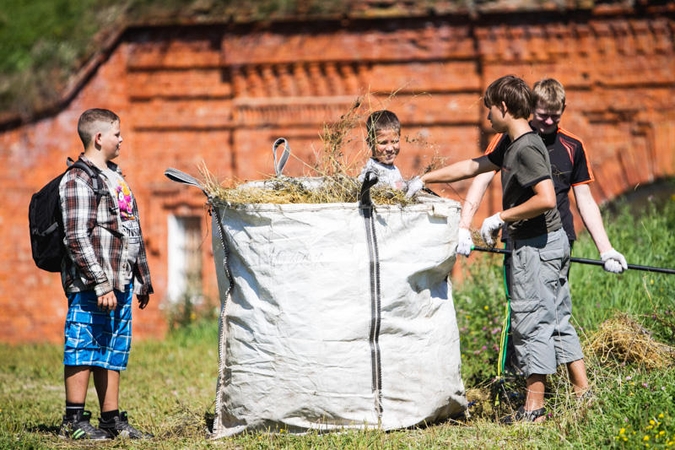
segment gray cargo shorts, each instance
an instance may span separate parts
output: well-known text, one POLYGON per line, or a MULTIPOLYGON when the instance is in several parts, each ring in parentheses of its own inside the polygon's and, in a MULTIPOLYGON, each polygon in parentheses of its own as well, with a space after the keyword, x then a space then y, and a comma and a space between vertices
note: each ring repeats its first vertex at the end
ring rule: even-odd
POLYGON ((514 346, 519 367, 527 377, 533 374, 554 374, 558 365, 568 363, 584 358, 578 335, 570 322, 572 305, 567 277, 570 261, 569 243, 564 231, 560 230, 533 238, 513 241, 510 301, 511 311, 511 328, 514 346))

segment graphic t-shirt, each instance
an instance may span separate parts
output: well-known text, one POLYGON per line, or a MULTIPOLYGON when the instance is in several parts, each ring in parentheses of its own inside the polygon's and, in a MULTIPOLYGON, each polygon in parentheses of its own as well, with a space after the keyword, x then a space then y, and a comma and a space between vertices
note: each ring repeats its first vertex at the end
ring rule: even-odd
POLYGON ((122 225, 122 230, 127 237, 128 247, 128 257, 123 269, 126 277, 130 282, 133 278, 133 271, 140 249, 141 236, 139 223, 138 219, 134 213, 134 197, 128 185, 122 176, 118 172, 108 169, 104 171, 110 183, 109 186, 119 208, 122 225))

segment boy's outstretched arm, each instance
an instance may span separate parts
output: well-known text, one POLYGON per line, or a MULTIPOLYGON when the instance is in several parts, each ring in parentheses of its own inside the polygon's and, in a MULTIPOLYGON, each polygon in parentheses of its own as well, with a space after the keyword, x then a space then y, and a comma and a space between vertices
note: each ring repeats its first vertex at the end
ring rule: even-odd
POLYGON ((420 177, 425 184, 432 183, 449 183, 473 177, 481 173, 497 170, 499 167, 495 165, 485 156, 481 157, 460 161, 445 167, 426 173, 420 177))
POLYGON ((473 218, 475 215, 486 191, 496 173, 494 170, 479 174, 475 177, 468 190, 462 206, 459 225, 460 228, 470 229, 473 218))
POLYGON ((470 229, 473 218, 484 195, 488 187, 497 172, 489 171, 480 174, 475 177, 470 186, 465 197, 461 211, 458 234, 458 240, 457 253, 469 257, 474 245, 470 229))
POLYGON ((624 256, 613 248, 607 235, 599 208, 593 197, 588 184, 581 184, 573 187, 577 208, 584 224, 591 236, 599 252, 604 263, 604 269, 609 272, 616 273, 620 273, 627 269, 627 262, 624 256))

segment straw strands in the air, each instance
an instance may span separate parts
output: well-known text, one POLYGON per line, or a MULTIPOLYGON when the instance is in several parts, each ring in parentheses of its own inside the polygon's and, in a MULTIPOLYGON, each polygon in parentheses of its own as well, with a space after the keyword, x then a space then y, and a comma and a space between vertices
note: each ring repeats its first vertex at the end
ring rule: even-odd
MULTIPOLYGON (((345 203, 358 202, 361 190, 361 183, 349 173, 355 173, 354 165, 346 160, 343 147, 348 143, 350 134, 369 112, 368 106, 364 104, 363 98, 359 96, 351 105, 346 113, 342 115, 338 121, 324 124, 319 136, 323 146, 322 151, 316 154, 316 162, 311 168, 312 176, 295 178, 284 176, 278 176, 264 180, 227 186, 222 183, 203 164, 199 169, 202 176, 202 184, 207 195, 214 201, 232 204, 254 204, 261 203, 272 204, 305 203, 311 204, 322 203, 345 203)), ((408 204, 412 201, 405 198, 404 192, 390 188, 378 186, 370 190, 371 199, 377 204, 408 204)))

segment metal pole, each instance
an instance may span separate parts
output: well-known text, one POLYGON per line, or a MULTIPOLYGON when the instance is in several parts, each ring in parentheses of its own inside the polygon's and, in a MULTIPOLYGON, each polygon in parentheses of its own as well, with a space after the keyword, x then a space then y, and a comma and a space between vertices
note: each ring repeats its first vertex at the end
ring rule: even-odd
MULTIPOLYGON (((628 269, 645 271, 658 273, 675 274, 675 269, 663 268, 658 267, 628 264, 628 269)), ((583 258, 570 257, 571 262, 594 265, 604 266, 604 262, 600 260, 596 260, 583 258)), ((472 249, 477 251, 504 254, 509 254, 512 252, 506 249, 482 247, 474 246, 472 249)))

